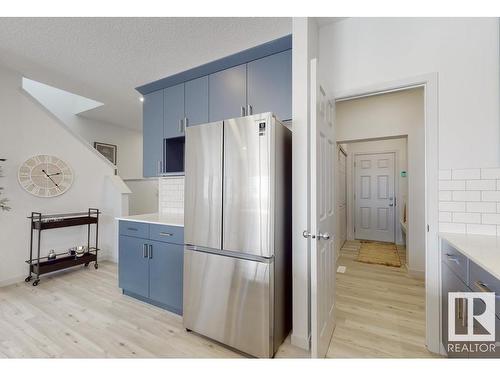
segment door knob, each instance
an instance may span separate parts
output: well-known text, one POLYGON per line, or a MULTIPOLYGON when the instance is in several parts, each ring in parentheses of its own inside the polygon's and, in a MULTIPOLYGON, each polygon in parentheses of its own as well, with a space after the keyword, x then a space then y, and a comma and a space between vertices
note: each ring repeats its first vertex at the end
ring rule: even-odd
POLYGON ((323 233, 319 232, 318 235, 318 239, 329 240, 330 238, 329 232, 328 234, 327 232, 323 233))
POLYGON ((312 238, 312 239, 316 238, 316 236, 308 231, 306 230, 304 230, 302 235, 303 235, 304 238, 312 238))

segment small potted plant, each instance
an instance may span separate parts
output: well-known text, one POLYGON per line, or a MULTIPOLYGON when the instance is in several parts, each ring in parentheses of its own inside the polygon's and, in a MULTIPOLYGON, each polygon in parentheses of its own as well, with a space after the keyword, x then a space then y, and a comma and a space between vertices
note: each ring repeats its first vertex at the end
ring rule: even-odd
MULTIPOLYGON (((11 209, 7 204, 8 200, 9 199, 0 197, 0 210, 3 211, 8 211, 11 209)), ((0 165, 0 177, 3 177, 2 171, 2 167, 0 165)), ((5 162, 6 160, 7 159, 0 158, 0 162, 5 162)), ((0 187, 0 195, 2 194, 3 188, 4 187, 0 187)))

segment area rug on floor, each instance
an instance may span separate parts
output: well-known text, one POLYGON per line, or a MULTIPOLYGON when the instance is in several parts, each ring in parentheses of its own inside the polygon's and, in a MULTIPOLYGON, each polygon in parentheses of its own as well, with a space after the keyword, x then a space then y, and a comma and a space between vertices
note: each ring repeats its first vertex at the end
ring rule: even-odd
POLYGON ((401 262, 398 253, 396 245, 393 243, 380 242, 372 241, 361 241, 360 240, 361 244, 358 255, 356 260, 359 262, 383 265, 395 267, 401 267, 401 262))

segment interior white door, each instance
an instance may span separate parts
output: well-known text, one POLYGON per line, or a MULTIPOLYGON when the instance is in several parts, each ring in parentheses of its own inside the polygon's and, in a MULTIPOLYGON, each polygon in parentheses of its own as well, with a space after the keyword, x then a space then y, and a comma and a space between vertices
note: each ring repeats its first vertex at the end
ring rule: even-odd
POLYGON ((336 223, 335 244, 336 258, 338 258, 341 248, 347 239, 347 157, 343 150, 338 145, 337 158, 337 171, 336 175, 337 181, 337 187, 336 192, 337 210, 335 214, 336 218, 336 223))
POLYGON ((334 136, 334 102, 328 99, 324 89, 318 80, 317 65, 317 59, 312 59, 310 73, 311 82, 310 155, 310 223, 311 227, 310 232, 303 233, 311 242, 311 354, 313 358, 325 357, 335 326, 335 267, 334 234, 335 230, 334 209, 334 162, 336 155, 336 144, 334 136))
POLYGON ((395 215, 395 157, 394 153, 378 153, 374 154, 355 155, 355 239, 361 239, 388 242, 395 242, 395 225, 394 221, 395 215))

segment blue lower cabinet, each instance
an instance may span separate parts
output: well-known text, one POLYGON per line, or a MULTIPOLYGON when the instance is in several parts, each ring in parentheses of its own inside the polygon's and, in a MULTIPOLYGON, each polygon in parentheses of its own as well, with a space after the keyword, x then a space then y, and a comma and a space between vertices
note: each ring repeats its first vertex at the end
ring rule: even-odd
POLYGON ((167 308, 175 313, 182 314, 183 292, 182 286, 183 284, 183 246, 181 245, 152 241, 152 252, 150 262, 150 298, 161 303, 167 308))
POLYGON ((183 228, 156 224, 147 224, 135 223, 149 226, 143 230, 133 231, 129 229, 134 227, 134 222, 128 222, 120 221, 119 249, 119 286, 125 294, 181 315, 183 302, 183 228))
POLYGON ((121 235, 119 238, 119 287, 130 292, 147 298, 149 294, 149 260, 147 257, 147 241, 141 238, 125 236, 121 235))

